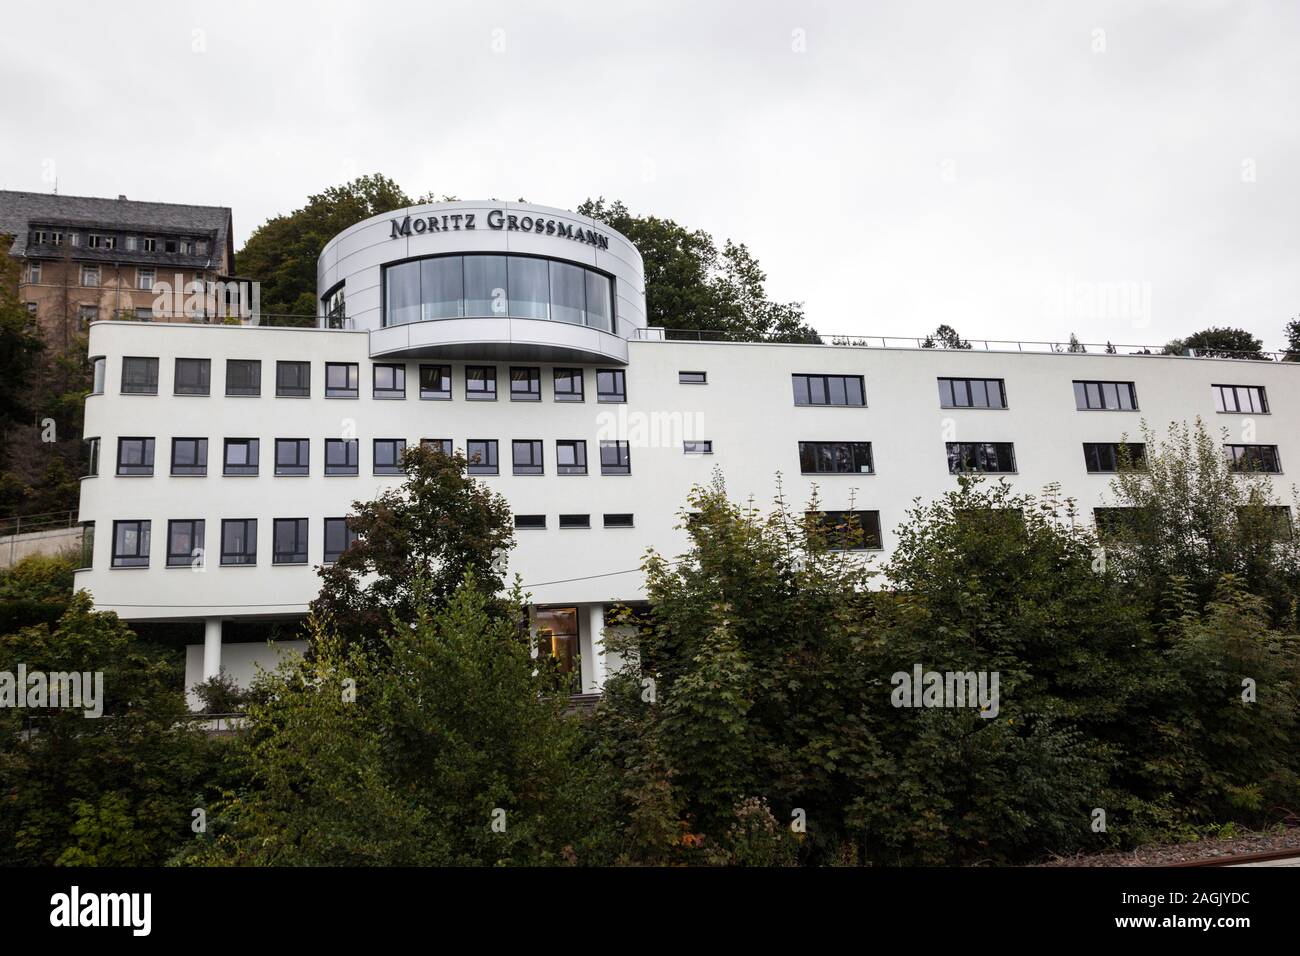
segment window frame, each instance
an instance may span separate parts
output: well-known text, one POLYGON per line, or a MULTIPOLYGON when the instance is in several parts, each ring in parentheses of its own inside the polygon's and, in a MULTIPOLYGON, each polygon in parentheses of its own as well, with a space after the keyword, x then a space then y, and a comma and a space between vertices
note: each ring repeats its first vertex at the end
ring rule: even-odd
POLYGON ((176 357, 174 363, 173 394, 177 396, 209 396, 211 391, 211 358, 198 358, 176 357), (199 370, 198 383, 193 385, 187 384, 182 386, 182 368, 195 368, 199 370))
POLYGON ((324 450, 324 474, 329 477, 344 476, 359 476, 359 439, 326 438, 324 450), (341 446, 345 449, 344 464, 340 465, 330 463, 330 450, 341 446))
POLYGON ((153 436, 118 436, 118 442, 115 475, 119 477, 149 477, 153 476, 156 463, 155 455, 156 451, 156 442, 153 436), (135 465, 123 463, 123 451, 126 442, 141 442, 140 451, 141 462, 135 465), (122 470, 126 468, 132 468, 140 470, 122 470))
POLYGON ((707 385, 707 371, 687 371, 679 370, 678 375, 678 383, 685 385, 707 385))
POLYGON ((309 560, 309 519, 305 517, 299 518, 272 518, 272 565, 306 565, 309 560), (279 546, 281 526, 293 523, 293 543, 294 547, 292 551, 281 551, 279 546), (283 559, 287 553, 290 559, 283 559))
POLYGON ((191 477, 206 476, 207 472, 208 448, 208 437, 172 437, 171 446, 170 475, 174 476, 191 477), (180 443, 194 443, 193 463, 187 464, 178 463, 178 452, 180 448, 180 443))
POLYGON ((286 438, 276 437, 273 441, 274 456, 273 461, 273 475, 277 477, 301 477, 310 475, 310 438, 286 438), (282 465, 280 458, 281 446, 292 442, 295 447, 295 462, 290 465, 282 465))
POLYGON ((348 517, 324 517, 323 522, 323 541, 322 564, 333 564, 359 539, 359 535, 347 525, 348 517), (333 522, 341 522, 343 526, 344 548, 340 551, 334 552, 332 558, 330 548, 330 529, 333 522))
POLYGON ((260 439, 243 437, 235 438, 223 438, 223 464, 222 473, 223 477, 257 477, 260 472, 260 439), (246 458, 249 463, 231 465, 230 456, 231 449, 241 445, 245 446, 246 458))
POLYGON ((1243 474, 1284 474, 1278 445, 1274 444, 1246 443, 1225 443, 1224 447, 1228 454, 1230 468, 1234 473, 1243 474), (1271 457, 1272 468, 1253 468, 1241 467, 1246 458, 1246 454, 1238 455, 1238 448, 1244 452, 1266 450, 1271 457))
POLYGON ((798 441, 797 446, 801 475, 875 475, 874 452, 871 442, 847 441, 798 441), (829 448, 832 462, 838 463, 841 459, 840 448, 847 448, 847 459, 850 466, 849 470, 808 470, 805 466, 807 457, 811 456, 816 464, 822 460, 822 452, 823 448, 829 448), (860 451, 865 454, 867 469, 861 470, 859 456, 860 451))
POLYGON ((497 371, 495 365, 467 365, 464 370, 465 380, 465 401, 497 401, 497 371), (483 388, 474 390, 471 386, 475 382, 482 382, 483 388), (477 372, 486 373, 480 378, 475 378, 473 374, 477 372))
POLYGON ((556 439, 556 471, 557 475, 567 476, 588 475, 587 441, 579 439, 556 439), (574 454, 574 463, 569 465, 562 464, 560 450, 561 446, 573 446, 574 454))
POLYGON ((237 518, 235 519, 222 519, 221 524, 220 555, 220 565, 224 567, 253 567, 257 565, 258 542, 258 518, 237 518), (251 553, 246 546, 242 552, 227 551, 227 529, 237 524, 242 524, 244 540, 246 545, 251 540, 252 548, 251 553), (238 557, 242 560, 231 560, 238 557))
POLYGON ((596 391, 598 403, 615 404, 625 404, 627 400, 626 369, 603 369, 597 368, 596 373, 596 391), (601 383, 602 376, 611 376, 616 388, 612 391, 602 390, 601 383))
POLYGON ((1141 410, 1137 397, 1135 381, 1115 380, 1072 380, 1077 410, 1084 411, 1105 411, 1136 412, 1141 410), (1132 407, 1126 409, 1119 400, 1119 386, 1126 386, 1132 407), (1115 386, 1117 403, 1114 407, 1106 404, 1106 386, 1115 386), (1095 386, 1102 404, 1096 405, 1089 404, 1089 386, 1095 386), (1084 404, 1079 403, 1082 394, 1084 404))
POLYGON ((1014 442, 986 442, 968 441, 966 442, 945 442, 945 450, 950 474, 956 475, 963 474, 1018 474, 1018 460, 1015 453, 1014 442), (952 450, 954 446, 959 447, 970 446, 974 453, 977 460, 981 460, 989 448, 998 449, 997 454, 1000 463, 1002 448, 1008 449, 1010 456, 1010 468, 954 468, 952 450))
POLYGON ((167 525, 167 537, 165 561, 165 568, 206 567, 205 519, 169 519, 167 525), (190 547, 185 553, 173 551, 174 534, 178 526, 189 525, 190 547), (195 558, 199 558, 199 563, 195 565, 195 558), (195 549, 199 551, 199 555, 194 554, 195 549))
POLYGON ((359 399, 359 363, 353 362, 325 362, 325 399, 347 400, 359 399), (344 369, 346 379, 349 384, 343 387, 331 386, 330 382, 331 372, 339 369, 344 369))
POLYGON ((541 402, 541 367, 523 366, 509 366, 509 392, 511 401, 528 402, 541 402), (516 388, 516 382, 521 380, 516 377, 518 373, 522 373, 526 376, 522 381, 526 384, 526 388, 520 390, 516 388))
POLYGON ((868 407, 865 386, 865 376, 846 373, 791 373, 795 407, 810 407, 863 408, 868 407), (832 380, 843 381, 846 401, 842 403, 833 402, 833 389, 831 385, 832 380), (812 382, 815 380, 819 381, 822 393, 828 400, 820 402, 812 400, 813 393, 812 382), (850 380, 856 382, 861 402, 848 401, 850 380), (800 391, 798 381, 804 379, 806 400, 800 401, 800 391))
POLYGON ((569 367, 554 367, 553 372, 553 400, 557 402, 570 403, 580 403, 585 402, 585 370, 581 368, 569 367), (562 374, 570 384, 568 391, 561 391, 560 387, 561 376, 562 374), (576 390, 571 387, 576 380, 577 386, 576 390))
POLYGON ((402 458, 406 449, 406 438, 377 438, 372 440, 372 473, 376 475, 403 475, 402 458), (379 451, 381 444, 393 446, 392 463, 381 466, 379 459, 379 451))
POLYGON ((940 407, 946 409, 1007 410, 1008 406, 1005 379, 996 378, 939 376, 937 380, 940 396, 940 407), (989 403, 982 405, 975 403, 975 393, 972 385, 976 382, 982 383, 987 402, 989 395, 989 385, 995 383, 998 387, 998 396, 1001 403, 996 405, 989 403), (968 404, 957 403, 957 394, 958 383, 963 387, 968 404), (945 383, 948 388, 948 401, 945 401, 945 383))
POLYGON ((261 359, 225 359, 225 396, 230 397, 260 397, 261 391, 261 359), (254 385, 250 386, 232 385, 231 378, 232 368, 240 368, 246 366, 255 370, 253 377, 255 381, 254 385))
POLYGON ((499 475, 499 444, 497 439, 468 439, 466 445, 467 473, 471 475, 499 475), (482 458, 489 459, 491 462, 481 460, 479 464, 474 463, 475 451, 473 447, 476 443, 484 446, 482 458))
POLYGON ((448 364, 437 364, 421 363, 419 367, 419 378, 420 400, 429 401, 450 401, 453 397, 453 387, 452 366, 448 364), (425 370, 435 370, 440 373, 445 373, 445 389, 440 390, 426 389, 425 382, 425 370))
POLYGON ((1145 471, 1145 443, 1141 442, 1132 443, 1126 442, 1082 442, 1086 473, 1092 474, 1120 474, 1120 446, 1126 446, 1135 452, 1131 455, 1133 465, 1132 471, 1145 471), (1106 449, 1111 468, 1103 467, 1107 462, 1102 460, 1099 449, 1106 449), (1093 468, 1094 463, 1098 466, 1093 468))
POLYGON ((1271 414, 1265 386, 1212 384, 1215 396, 1216 412, 1220 414, 1263 415, 1271 414), (1238 391, 1243 389, 1248 393, 1252 393, 1252 405, 1256 396, 1263 410, 1243 410, 1240 406, 1238 391), (1234 408, 1228 408, 1225 399, 1225 390, 1231 393, 1233 400, 1234 408))
POLYGON ((544 475, 544 441, 540 439, 512 439, 512 474, 523 476, 537 476, 544 475), (518 460, 518 452, 521 446, 527 446, 529 461, 521 466, 518 460))
POLYGON ((376 400, 406 400, 406 366, 402 363, 373 363, 372 368, 372 397, 376 400), (393 385, 381 387, 379 380, 381 371, 392 373, 393 385), (396 383, 400 378, 400 388, 396 383))
POLYGON ((311 362, 299 360, 276 360, 276 367, 275 394, 277 398, 311 398, 311 362), (303 384, 295 385, 285 385, 282 372, 290 370, 304 373, 303 384))
POLYGON ((601 476, 623 476, 631 474, 630 465, 630 442, 625 440, 616 440, 612 441, 600 440, 599 445, 601 476), (613 464, 606 464, 606 449, 613 450, 617 453, 617 461, 613 464))
POLYGON ((114 569, 129 568, 149 568, 151 556, 151 519, 121 519, 113 521, 112 539, 110 545, 110 567, 114 569), (119 529, 125 530, 127 525, 135 525, 136 545, 134 552, 119 551, 119 529))
POLYGON ((881 523, 879 510, 868 510, 856 509, 834 510, 829 509, 820 511, 808 511, 804 514, 816 522, 827 538, 829 551, 847 553, 883 550, 883 529, 881 523), (871 516, 869 521, 859 517, 859 526, 862 536, 861 545, 852 547, 835 547, 830 542, 833 535, 842 525, 846 530, 849 522, 845 515, 871 516), (828 529, 826 525, 830 521, 834 522, 832 527, 828 529), (832 516, 839 516, 838 521, 832 516))
POLYGON ((158 395, 159 358, 150 356, 122 356, 122 370, 120 386, 120 393, 124 395, 158 395), (138 386, 129 382, 128 369, 128 363, 139 362, 145 363, 144 369, 152 374, 146 374, 143 386, 138 386))

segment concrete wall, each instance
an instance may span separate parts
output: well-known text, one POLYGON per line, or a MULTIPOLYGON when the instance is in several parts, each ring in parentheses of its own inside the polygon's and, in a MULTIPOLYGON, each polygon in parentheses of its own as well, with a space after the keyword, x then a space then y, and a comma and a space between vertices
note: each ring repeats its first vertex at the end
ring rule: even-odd
POLYGON ((0 536, 0 569, 7 568, 26 557, 34 554, 53 555, 68 551, 79 552, 82 538, 82 528, 75 527, 63 528, 14 535, 0 536))

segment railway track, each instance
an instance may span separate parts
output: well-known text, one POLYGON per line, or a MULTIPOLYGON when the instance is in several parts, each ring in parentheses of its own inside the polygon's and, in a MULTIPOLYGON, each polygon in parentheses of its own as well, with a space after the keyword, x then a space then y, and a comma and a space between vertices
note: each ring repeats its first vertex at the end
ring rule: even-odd
POLYGON ((1156 866, 1167 866, 1173 868, 1208 867, 1226 867, 1250 863, 1259 863, 1281 861, 1300 857, 1300 848, 1293 847, 1279 850, 1232 854, 1195 860, 1164 864, 1150 864, 1156 866))

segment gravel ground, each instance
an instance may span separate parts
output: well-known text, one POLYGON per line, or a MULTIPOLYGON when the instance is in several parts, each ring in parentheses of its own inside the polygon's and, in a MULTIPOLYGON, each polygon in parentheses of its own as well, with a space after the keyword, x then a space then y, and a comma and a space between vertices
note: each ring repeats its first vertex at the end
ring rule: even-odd
POLYGON ((1206 839, 1193 843, 1142 847, 1132 851, 1114 851, 1105 853, 1057 858, 1039 865, 1046 866, 1092 867, 1158 866, 1239 854, 1275 851, 1293 848, 1300 851, 1300 827, 1293 827, 1281 832, 1247 832, 1228 839, 1206 839))

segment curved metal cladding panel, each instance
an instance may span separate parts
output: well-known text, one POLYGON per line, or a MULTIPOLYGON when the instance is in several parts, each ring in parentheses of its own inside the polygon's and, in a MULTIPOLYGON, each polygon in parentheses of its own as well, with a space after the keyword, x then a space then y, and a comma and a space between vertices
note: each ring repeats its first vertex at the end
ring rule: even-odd
POLYGON ((469 201, 418 205, 368 219, 342 232, 327 243, 318 260, 318 300, 343 287, 350 327, 371 332, 373 356, 465 356, 478 352, 486 357, 627 362, 626 341, 646 325, 643 264, 640 254, 627 238, 591 218, 554 208, 523 203, 469 201), (611 332, 560 321, 513 315, 486 318, 442 318, 385 327, 385 267, 427 257, 477 253, 539 257, 592 269, 613 278, 611 332))

